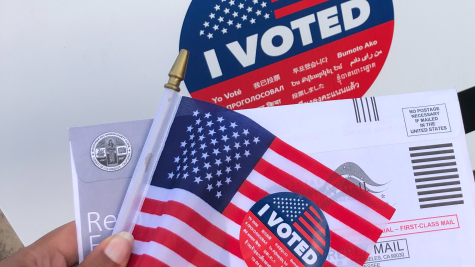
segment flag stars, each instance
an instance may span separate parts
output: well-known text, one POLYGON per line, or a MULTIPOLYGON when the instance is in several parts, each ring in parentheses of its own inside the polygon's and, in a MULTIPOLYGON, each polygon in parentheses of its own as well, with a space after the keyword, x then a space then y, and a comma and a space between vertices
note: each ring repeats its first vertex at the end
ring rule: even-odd
POLYGON ((187 143, 185 142, 187 141, 183 141, 182 143, 181 141, 181 146, 179 147, 185 147, 187 143))
POLYGON ((217 121, 220 123, 224 120, 223 117, 219 117, 218 116, 217 121))
MULTIPOLYGON (((202 135, 199 137, 199 141, 204 141, 202 140, 206 138, 204 137, 206 136, 202 135)), ((205 147, 206 147, 206 146, 205 145, 205 147)))
POLYGON ((242 28, 242 24, 238 23, 236 26, 237 30, 238 29, 242 28))
POLYGON ((186 156, 183 160, 183 163, 185 163, 188 159, 186 156))
POLYGON ((205 31, 204 33, 204 30, 200 30, 200 36, 204 35, 205 31))
POLYGON ((227 7, 224 11, 225 14, 229 14, 230 13, 230 9, 228 8, 227 7))
POLYGON ((207 113, 206 113, 204 117, 207 119, 209 119, 211 117, 211 113, 209 112, 207 113))
MULTIPOLYGON (((205 21, 203 25, 204 25, 205 28, 209 27, 209 22, 207 22, 205 21)), ((198 113, 196 113, 196 117, 199 113, 199 112, 198 111, 194 111, 197 112, 198 112, 198 113)))
POLYGON ((263 8, 267 7, 267 3, 266 2, 262 2, 261 4, 262 8, 263 8))
POLYGON ((215 14, 213 13, 212 13, 208 16, 212 19, 216 18, 215 17, 215 14))
POLYGON ((181 169, 181 165, 178 165, 177 168, 176 172, 177 171, 179 171, 181 169))
POLYGON ((231 6, 235 5, 235 0, 230 0, 229 3, 231 6))
MULTIPOLYGON (((223 164, 222 163, 220 159, 216 159, 215 161, 215 165, 219 166, 219 165, 223 164)), ((220 171, 219 171, 220 173, 222 172, 220 171)))
POLYGON ((170 173, 168 173, 168 179, 172 179, 175 174, 172 172, 170 173))
POLYGON ((226 156, 225 162, 226 161, 228 164, 231 160, 231 157, 230 156, 226 156))
POLYGON ((256 13, 257 16, 259 16, 263 13, 259 10, 257 10, 256 13))
POLYGON ((216 174, 217 177, 220 177, 222 175, 222 171, 220 170, 218 170, 216 174))
POLYGON ((195 124, 198 125, 203 121, 199 118, 198 117, 198 121, 197 119, 195 124))
POLYGON ((218 180, 216 186, 217 188, 221 188, 219 187, 223 185, 222 184, 221 180, 218 180))
POLYGON ((255 24, 256 21, 253 17, 250 21, 251 24, 255 24))
POLYGON ((184 172, 188 167, 188 165, 184 165, 182 169, 184 172))
POLYGON ((244 21, 247 20, 247 15, 244 15, 240 18, 244 21))
POLYGON ((191 132, 193 128, 193 126, 191 125, 187 127, 187 132, 191 132))
POLYGON ((192 143, 191 143, 190 147, 193 148, 195 148, 193 147, 197 144, 194 142, 192 143))
POLYGON ((197 158, 194 158, 191 163, 194 164, 196 164, 197 160, 198 162, 197 158))
POLYGON ((252 7, 248 7, 247 9, 248 13, 252 12, 253 8, 252 7))
POLYGON ((203 181, 200 177, 195 177, 195 181, 194 182, 198 184, 203 181))
POLYGON ((239 136, 238 132, 233 132, 233 137, 237 139, 240 135, 239 136))
POLYGON ((217 139, 212 139, 210 143, 213 145, 216 145, 218 143, 217 139))
POLYGON ((234 148, 238 149, 242 146, 238 143, 240 142, 236 142, 234 146, 234 148))
POLYGON ((270 17, 270 15, 266 13, 264 16, 265 19, 269 19, 270 17))
POLYGON ((233 20, 230 20, 226 23, 230 26, 233 25, 233 20))
POLYGON ((227 29, 225 28, 224 28, 220 31, 224 34, 228 33, 227 32, 227 29))
POLYGON ((207 190, 210 191, 214 188, 213 187, 211 184, 208 184, 207 190))
POLYGON ((174 158, 174 163, 179 163, 180 159, 180 157, 178 156, 174 158))
POLYGON ((204 168, 206 168, 208 170, 211 166, 209 162, 204 164, 204 168))
MULTIPOLYGON (((211 33, 210 33, 206 36, 210 39, 213 38, 213 34, 211 33)), ((197 124, 198 124, 198 123, 197 122, 197 124)))
POLYGON ((212 121, 208 121, 207 124, 208 127, 211 127, 214 123, 212 121))
POLYGON ((257 144, 259 141, 260 143, 259 137, 255 137, 253 141, 253 142, 257 144))
POLYGON ((213 28, 215 31, 219 29, 219 26, 218 25, 214 25, 213 28))
POLYGON ((225 145, 223 150, 227 152, 228 153, 231 149, 229 145, 225 145))
POLYGON ((238 5, 239 9, 243 9, 244 8, 244 4, 241 3, 238 5))
POLYGON ((221 140, 225 142, 228 142, 226 141, 230 139, 226 136, 228 135, 223 135, 221 140))
POLYGON ((246 136, 249 134, 249 130, 248 129, 244 129, 243 133, 242 134, 246 136))
POLYGON ((220 126, 219 130, 223 132, 227 129, 226 128, 225 126, 220 126))
POLYGON ((217 5, 213 8, 217 11, 220 10, 220 6, 218 5, 217 5))
POLYGON ((183 175, 182 179, 186 179, 189 175, 190 174, 187 173, 183 174, 183 175))
POLYGON ((255 4, 258 4, 258 0, 253 0, 254 5, 255 4))
POLYGON ((240 164, 235 164, 235 167, 233 167, 237 170, 239 170, 241 168, 240 164))
POLYGON ((235 122, 232 122, 230 126, 231 127, 234 129, 234 128, 238 126, 235 122))
POLYGON ((205 145, 207 144, 201 144, 200 149, 204 150, 207 146, 205 145))
POLYGON ((189 136, 189 139, 192 140, 195 138, 195 135, 193 134, 189 136))
POLYGON ((249 139, 248 141, 247 139, 243 141, 245 142, 243 144, 247 147, 249 145, 250 145, 249 139))
POLYGON ((210 129, 208 134, 212 136, 216 133, 214 129, 211 130, 210 129))
POLYGON ((193 112, 193 116, 197 117, 198 115, 199 113, 200 115, 199 110, 197 110, 193 112))
POLYGON ((231 15, 235 18, 239 16, 238 12, 235 12, 231 15))
POLYGON ((206 161, 207 157, 209 157, 209 156, 207 152, 203 153, 202 154, 202 159, 203 157, 206 161))
POLYGON ((225 184, 226 182, 229 186, 229 183, 233 182, 232 181, 230 177, 227 177, 225 181, 225 184))
POLYGON ((226 167, 225 173, 226 172, 228 175, 230 171, 231 173, 232 169, 230 167, 226 167))
POLYGON ((234 158, 237 160, 242 157, 240 155, 239 153, 238 153, 236 153, 234 158))
POLYGON ((249 150, 245 150, 245 153, 244 154, 246 157, 250 156, 250 151, 249 150))
POLYGON ((192 173, 193 171, 196 175, 200 170, 198 167, 194 167, 192 173))
POLYGON ((216 156, 221 153, 218 149, 214 149, 213 152, 214 155, 215 153, 215 157, 216 156))
POLYGON ((182 154, 183 155, 185 155, 189 152, 187 151, 189 150, 185 149, 182 154))
POLYGON ((216 195, 216 196, 218 199, 222 196, 221 191, 218 191, 216 195))
POLYGON ((211 173, 207 173, 206 178, 205 176, 206 179, 211 180, 212 178, 212 174, 211 173))
POLYGON ((218 19, 218 20, 220 23, 224 21, 224 18, 220 16, 218 19))

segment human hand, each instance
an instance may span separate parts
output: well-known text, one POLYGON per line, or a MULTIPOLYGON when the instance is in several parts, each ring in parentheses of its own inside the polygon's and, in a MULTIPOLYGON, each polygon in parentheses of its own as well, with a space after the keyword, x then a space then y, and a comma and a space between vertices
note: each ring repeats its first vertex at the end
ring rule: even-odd
MULTIPOLYGON (((76 227, 74 222, 70 222, 47 234, 31 245, 22 249, 6 259, 0 262, 0 267, 67 267, 76 266, 78 259, 78 254, 76 232, 76 227)), ((108 238, 99 244, 84 260, 78 267, 125 267, 128 263, 133 243, 133 237, 128 233, 123 232, 108 238)))

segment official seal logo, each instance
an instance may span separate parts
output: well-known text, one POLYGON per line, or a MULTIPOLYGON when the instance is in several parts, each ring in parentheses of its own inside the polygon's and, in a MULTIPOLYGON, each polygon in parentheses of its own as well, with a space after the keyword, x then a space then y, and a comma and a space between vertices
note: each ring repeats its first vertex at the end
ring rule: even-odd
POLYGON ((130 160, 132 155, 132 148, 130 143, 128 139, 124 136, 118 133, 113 132, 109 132, 101 135, 95 139, 91 147, 91 156, 92 160, 97 167, 105 171, 111 172, 120 170, 126 166, 130 160))

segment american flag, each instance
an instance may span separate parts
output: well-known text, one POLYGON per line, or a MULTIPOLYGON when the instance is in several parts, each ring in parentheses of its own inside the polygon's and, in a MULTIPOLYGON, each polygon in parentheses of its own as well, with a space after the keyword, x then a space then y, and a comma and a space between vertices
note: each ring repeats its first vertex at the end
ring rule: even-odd
MULTIPOLYGON (((362 266, 369 255, 370 251, 395 211, 391 206, 358 187, 312 158, 287 144, 247 117, 219 106, 190 98, 182 97, 152 179, 133 231, 135 242, 129 266, 247 266, 242 256, 239 241, 241 225, 246 214, 257 201, 274 193, 293 192, 306 197, 320 208, 329 226, 330 251, 324 266, 362 266), (323 192, 340 192, 338 200, 323 192)), ((296 228, 313 235, 304 238, 314 247, 324 245, 307 227, 319 230, 316 225, 320 222, 311 209, 292 209, 298 202, 291 201, 296 204, 287 205, 279 212, 290 215, 296 228)))

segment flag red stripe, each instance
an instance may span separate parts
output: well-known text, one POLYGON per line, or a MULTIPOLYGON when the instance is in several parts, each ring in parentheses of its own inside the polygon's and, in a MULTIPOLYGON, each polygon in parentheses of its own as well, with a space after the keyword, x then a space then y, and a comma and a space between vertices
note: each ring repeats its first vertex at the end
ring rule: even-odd
POLYGON ((367 252, 355 246, 351 243, 345 239, 335 233, 331 231, 329 232, 331 232, 330 237, 331 235, 331 247, 338 252, 344 255, 348 258, 352 260, 356 263, 362 266, 363 266, 370 254, 367 252))
POLYGON ((173 201, 164 202, 146 198, 144 201, 142 208, 142 212, 150 214, 160 215, 167 214, 180 220, 188 225, 209 240, 238 257, 242 258, 239 241, 211 223, 198 213, 189 207, 179 202, 173 201))
POLYGON ((389 221, 396 210, 388 204, 382 201, 367 191, 363 190, 325 166, 302 152, 290 146, 276 137, 270 147, 273 151, 293 162, 319 177, 351 197, 369 207, 383 216, 389 221))
POLYGON ((321 222, 322 220, 320 216, 316 210, 311 206, 309 208, 314 215, 317 216, 317 217, 321 222))
POLYGON ((342 206, 328 197, 287 173, 279 169, 263 159, 261 159, 256 166, 254 170, 255 170, 262 175, 293 192, 305 196, 314 202, 317 206, 330 215, 373 241, 376 243, 383 231, 377 227, 351 211, 342 206))
POLYGON ((168 230, 164 228, 159 227, 155 229, 136 225, 134 230, 133 235, 135 239, 144 242, 148 242, 152 241, 161 244, 169 249, 173 251, 186 260, 192 264, 198 267, 217 266, 222 267, 226 266, 216 261, 207 255, 196 248, 188 242, 179 236, 168 230))
POLYGON ((293 225, 312 245, 316 248, 321 255, 323 255, 324 252, 320 246, 304 231, 297 223, 298 222, 294 222, 293 225))
POLYGON ((323 265, 322 267, 337 267, 337 266, 333 264, 327 260, 326 260, 323 265))
POLYGON ((311 7, 322 3, 327 1, 329 0, 302 0, 302 1, 294 3, 279 9, 276 9, 275 12, 276 19, 292 14, 311 7))
POLYGON ((325 240, 321 237, 319 233, 314 230, 314 228, 313 228, 307 223, 303 217, 299 217, 299 221, 317 238, 317 240, 319 240, 324 247, 326 244, 325 240))
POLYGON ((153 257, 146 254, 140 255, 131 254, 130 260, 129 261, 127 265, 127 267, 144 266, 164 267, 170 267, 170 266, 153 257))
POLYGON ((269 195, 268 193, 253 184, 247 180, 245 180, 241 186, 238 191, 239 192, 250 199, 256 202, 265 197, 269 195))
POLYGON ((247 213, 230 202, 227 207, 225 209, 222 214, 226 217, 233 221, 239 225, 241 225, 244 218, 245 218, 246 214, 247 213))
POLYGON ((326 232, 325 231, 319 223, 306 211, 305 210, 304 214, 313 224, 314 225, 322 232, 324 236, 326 236, 326 232))

